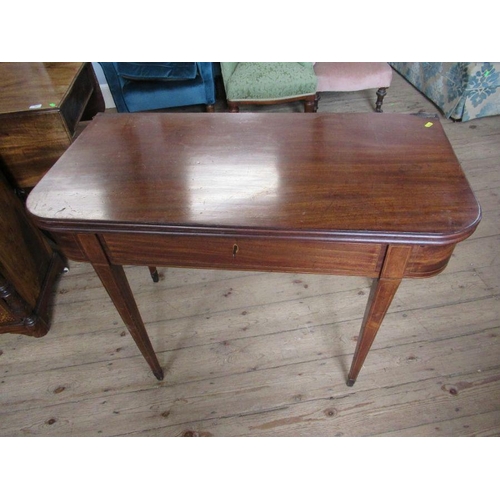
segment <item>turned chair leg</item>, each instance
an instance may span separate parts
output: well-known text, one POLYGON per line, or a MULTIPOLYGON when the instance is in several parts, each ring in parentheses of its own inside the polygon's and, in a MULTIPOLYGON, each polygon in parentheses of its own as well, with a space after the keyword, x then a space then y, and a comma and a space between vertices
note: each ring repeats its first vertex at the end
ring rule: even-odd
POLYGON ((210 112, 211 113, 215 112, 215 107, 216 106, 212 105, 207 104, 206 107, 206 112, 210 112))
POLYGON ((381 108, 382 108, 383 100, 387 93, 387 87, 383 87, 378 89, 376 93, 377 95, 376 107, 375 111, 381 113, 383 112, 381 108))
POLYGON ((238 113, 239 111, 239 106, 236 104, 232 102, 228 102, 229 111, 232 113, 238 113))
POLYGON ((312 96, 307 98, 304 102, 304 112, 309 113, 313 113, 317 111, 316 98, 316 96, 312 96))
POLYGON ((320 95, 318 94, 317 93, 314 101, 314 112, 317 112, 320 98, 320 95))

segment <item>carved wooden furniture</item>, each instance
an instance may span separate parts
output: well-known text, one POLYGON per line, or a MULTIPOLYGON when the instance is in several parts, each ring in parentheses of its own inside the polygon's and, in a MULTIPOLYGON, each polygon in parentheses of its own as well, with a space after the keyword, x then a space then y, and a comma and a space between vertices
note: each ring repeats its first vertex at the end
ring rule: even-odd
POLYGON ((377 97, 375 108, 375 112, 382 112, 382 108, 383 100, 392 81, 392 70, 388 63, 384 62, 317 62, 314 66, 314 70, 318 80, 317 93, 318 91, 318 101, 321 92, 343 92, 358 91, 368 89, 377 89, 376 93, 377 97))
POLYGON ((12 189, 0 172, 0 333, 20 333, 36 337, 40 337, 47 333, 49 325, 48 301, 54 281, 62 269, 63 262, 28 216, 22 202, 14 193, 12 189))
POLYGON ((358 275, 373 278, 373 285, 347 383, 352 386, 402 279, 434 276, 445 268, 457 243, 471 235, 480 221, 480 208, 439 122, 416 116, 372 114, 225 113, 221 114, 99 114, 31 193, 26 204, 39 226, 52 232, 69 258, 91 262, 157 379, 164 377, 123 271, 122 265, 152 265, 304 273, 358 275))
POLYGON ((96 78, 91 63, 0 63, 0 168, 11 183, 18 189, 27 190, 33 187, 55 162, 72 142, 78 124, 81 119, 91 119, 97 112, 104 111, 104 101, 96 78))

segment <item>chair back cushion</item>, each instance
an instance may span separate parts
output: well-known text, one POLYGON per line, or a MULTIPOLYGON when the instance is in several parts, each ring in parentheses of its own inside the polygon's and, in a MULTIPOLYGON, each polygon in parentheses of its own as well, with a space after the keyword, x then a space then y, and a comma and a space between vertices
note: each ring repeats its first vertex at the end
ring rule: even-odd
POLYGON ((197 72, 197 67, 195 62, 149 62, 145 63, 135 62, 119 62, 117 65, 117 70, 120 77, 130 80, 151 80, 155 81, 162 80, 187 80, 196 78, 197 72))
POLYGON ((367 89, 374 89, 390 87, 392 79, 392 70, 388 63, 384 62, 317 62, 313 68, 318 78, 317 92, 342 92, 357 91, 367 89))

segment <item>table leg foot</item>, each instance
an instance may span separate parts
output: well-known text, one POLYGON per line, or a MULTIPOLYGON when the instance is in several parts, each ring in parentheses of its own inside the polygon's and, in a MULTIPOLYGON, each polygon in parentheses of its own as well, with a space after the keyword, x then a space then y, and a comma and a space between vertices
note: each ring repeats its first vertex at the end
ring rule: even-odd
POLYGON ((348 387, 352 387, 354 385, 355 381, 356 380, 348 378, 346 383, 348 387))
POLYGON ((159 371, 155 371, 153 372, 156 378, 161 381, 164 379, 164 375, 163 370, 160 369, 159 371))
POLYGON ((149 269, 151 277, 153 281, 153 282, 158 283, 159 281, 159 276, 158 271, 156 267, 151 267, 150 265, 149 269))

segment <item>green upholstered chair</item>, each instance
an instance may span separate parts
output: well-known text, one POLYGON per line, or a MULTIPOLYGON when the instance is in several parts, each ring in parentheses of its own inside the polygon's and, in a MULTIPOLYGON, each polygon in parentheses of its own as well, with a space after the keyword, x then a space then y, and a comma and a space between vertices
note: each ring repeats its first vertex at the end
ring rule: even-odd
POLYGON ((316 110, 315 104, 317 80, 313 67, 313 63, 303 62, 221 62, 221 69, 228 106, 231 112, 239 112, 239 106, 247 104, 258 105, 265 105, 296 101, 304 101, 304 112, 312 112, 316 110))

